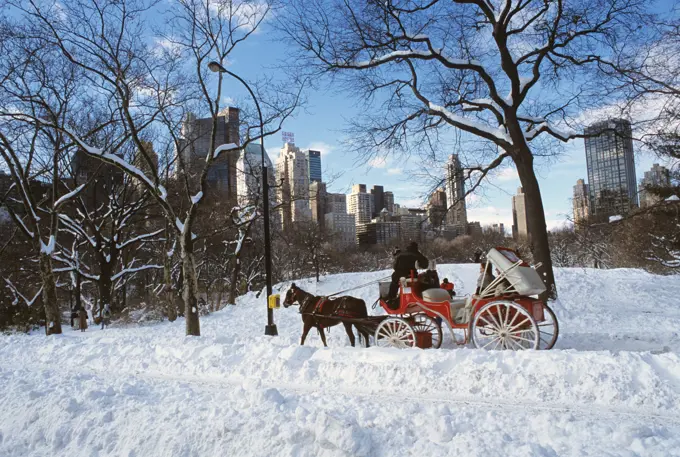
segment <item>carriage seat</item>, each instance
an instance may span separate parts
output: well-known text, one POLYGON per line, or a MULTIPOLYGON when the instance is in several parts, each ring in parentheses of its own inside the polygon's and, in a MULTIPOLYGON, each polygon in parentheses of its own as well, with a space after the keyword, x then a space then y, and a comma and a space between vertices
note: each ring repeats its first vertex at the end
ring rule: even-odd
POLYGON ((466 306, 468 302, 468 297, 462 297, 458 298, 455 298, 450 300, 451 308, 453 310, 457 310, 462 308, 466 306))
POLYGON ((451 297, 449 293, 445 289, 437 288, 432 288, 426 290, 422 292, 422 297, 424 301, 432 303, 446 302, 450 301, 451 297))
POLYGON ((451 315, 455 323, 459 324, 465 322, 469 311, 472 300, 470 296, 466 297, 455 298, 451 300, 451 315))

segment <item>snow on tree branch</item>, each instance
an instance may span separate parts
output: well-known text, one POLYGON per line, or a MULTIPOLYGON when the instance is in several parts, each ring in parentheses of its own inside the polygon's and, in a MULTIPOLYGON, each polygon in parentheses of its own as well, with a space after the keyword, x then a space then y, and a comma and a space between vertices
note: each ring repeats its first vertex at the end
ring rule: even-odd
POLYGON ((201 191, 200 190, 197 194, 191 197, 191 201, 193 204, 197 204, 202 198, 203 196, 203 192, 201 191))
POLYGON ((62 204, 74 197, 76 196, 82 191, 86 184, 81 184, 81 185, 61 197, 54 203, 53 208, 55 209, 59 208, 62 204))
MULTIPOLYGON (((213 156, 213 160, 217 159, 222 152, 238 149, 237 145, 233 143, 228 143, 218 146, 214 151, 213 156)), ((206 157, 209 158, 209 156, 206 157)))
POLYGON ((40 240, 40 252, 49 256, 51 256, 53 253, 55 249, 55 245, 56 241, 54 235, 50 235, 47 245, 44 244, 42 240, 40 240))
POLYGON ((167 190, 160 184, 156 185, 145 173, 135 166, 115 154, 105 153, 103 149, 97 148, 89 145, 79 137, 76 133, 69 129, 65 128, 66 133, 88 154, 99 158, 107 162, 117 166, 144 183, 151 189, 155 191, 161 200, 165 201, 167 196, 167 190))
POLYGON ((467 130, 480 132, 481 135, 492 139, 497 142, 511 144, 512 140, 504 128, 494 128, 484 124, 456 114, 443 107, 428 101, 428 107, 430 111, 441 116, 451 123, 467 130))
POLYGON ((18 304, 20 298, 25 302, 27 306, 33 305, 38 298, 42 292, 43 288, 42 285, 33 298, 29 300, 29 299, 22 294, 12 283, 8 278, 4 278, 7 285, 14 295, 14 299, 13 303, 14 305, 18 304))
POLYGON ((150 269, 164 269, 163 265, 142 265, 144 266, 126 268, 114 275, 110 278, 114 281, 118 279, 127 274, 134 273, 145 270, 150 269))
POLYGON ((131 244, 150 238, 160 234, 160 233, 164 232, 164 229, 160 229, 153 232, 143 234, 126 241, 121 244, 116 244, 116 248, 118 249, 122 249, 126 247, 131 244))

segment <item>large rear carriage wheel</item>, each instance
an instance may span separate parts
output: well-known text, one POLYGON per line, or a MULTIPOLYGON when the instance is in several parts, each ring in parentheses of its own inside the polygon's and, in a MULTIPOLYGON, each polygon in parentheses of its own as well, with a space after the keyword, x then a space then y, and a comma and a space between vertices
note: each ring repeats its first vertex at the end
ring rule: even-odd
POLYGON ((470 326, 471 338, 476 348, 495 350, 514 350, 539 349, 539 333, 537 325, 530 313, 523 307, 515 303, 506 301, 499 301, 484 305, 473 317, 470 326))
POLYGON ((391 347, 402 348, 415 347, 416 343, 415 333, 413 329, 406 320, 399 318, 387 318, 380 323, 375 332, 375 344, 380 347, 391 347))
POLYGON ((437 349, 441 347, 442 341, 442 329, 440 324, 433 318, 424 313, 420 313, 413 316, 413 322, 411 326, 414 332, 423 332, 430 333, 432 337, 432 348, 437 349))
POLYGON ((539 334, 539 349, 544 350, 551 349, 555 344, 558 338, 559 332, 559 327, 557 319, 552 309, 545 303, 543 307, 544 320, 537 323, 539 334))

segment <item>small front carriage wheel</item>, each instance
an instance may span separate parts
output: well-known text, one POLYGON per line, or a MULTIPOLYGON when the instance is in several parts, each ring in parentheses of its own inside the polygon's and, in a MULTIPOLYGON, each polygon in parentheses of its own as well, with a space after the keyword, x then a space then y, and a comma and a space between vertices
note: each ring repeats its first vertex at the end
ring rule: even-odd
POLYGON ((416 343, 415 333, 410 325, 403 318, 387 318, 380 323, 375 333, 375 344, 380 347, 391 347, 402 348, 415 347, 416 343))
POLYGON ((530 313, 523 307, 513 302, 505 301, 488 303, 476 312, 470 325, 471 338, 476 348, 484 349, 517 350, 538 349, 539 343, 539 333, 537 325, 530 313))

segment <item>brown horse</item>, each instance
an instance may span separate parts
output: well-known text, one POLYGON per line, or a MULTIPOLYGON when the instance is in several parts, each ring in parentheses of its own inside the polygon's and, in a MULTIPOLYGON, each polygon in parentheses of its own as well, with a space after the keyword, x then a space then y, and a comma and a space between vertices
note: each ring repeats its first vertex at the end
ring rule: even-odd
MULTIPOLYGON (((299 303, 303 324, 303 331, 300 344, 303 345, 310 329, 315 326, 318 330, 323 344, 327 346, 324 329, 338 324, 342 322, 349 338, 351 346, 355 347, 355 336, 352 330, 352 323, 343 321, 338 318, 362 318, 368 316, 366 305, 363 300, 348 296, 344 296, 333 299, 313 295, 302 290, 293 283, 287 293, 284 302, 286 308, 295 304, 299 303)), ((366 331, 355 324, 359 333, 364 339, 366 347, 369 347, 369 335, 366 331)))

